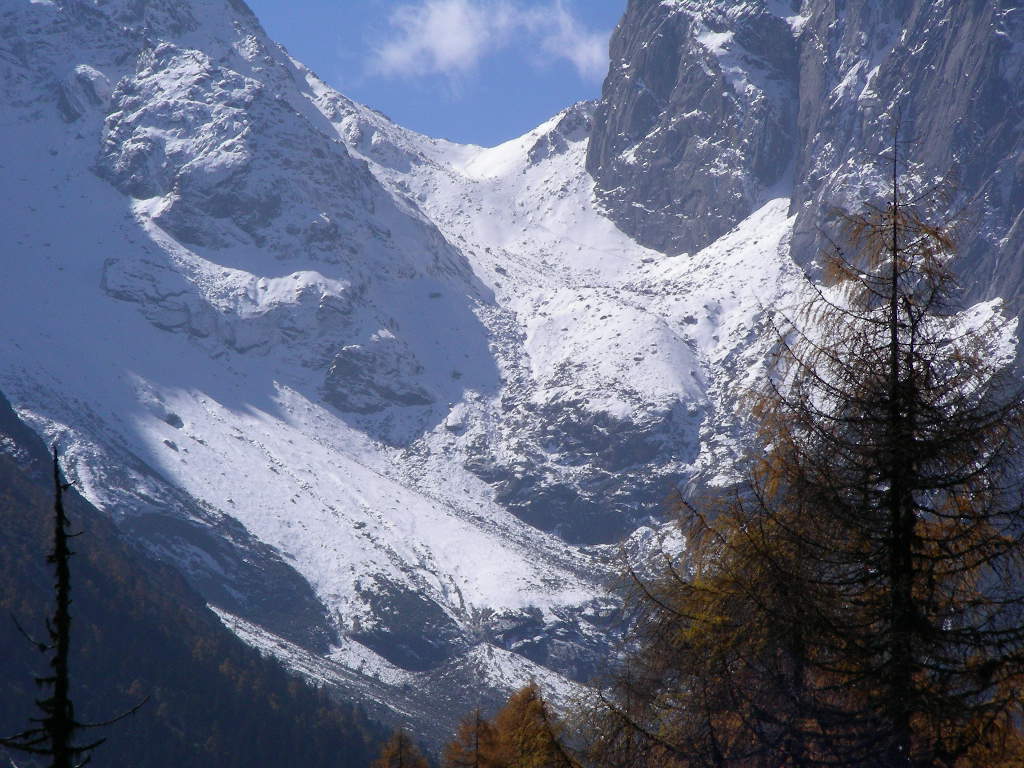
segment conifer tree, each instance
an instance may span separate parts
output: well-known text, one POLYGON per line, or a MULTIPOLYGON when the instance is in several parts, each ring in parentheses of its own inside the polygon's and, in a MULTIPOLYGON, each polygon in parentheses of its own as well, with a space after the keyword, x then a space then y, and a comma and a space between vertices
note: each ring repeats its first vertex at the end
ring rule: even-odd
POLYGON ((513 694, 494 719, 494 728, 497 744, 495 764, 501 768, 577 768, 577 763, 561 743, 563 726, 559 718, 551 711, 536 683, 532 682, 513 694))
POLYGON ((372 764, 371 768, 429 768, 427 761, 417 746, 403 729, 398 729, 393 734, 391 738, 384 744, 378 757, 372 764))
POLYGON ((601 718, 596 750, 604 766, 851 766, 905 768, 1019 765, 1024 671, 1024 513, 1022 437, 1024 402, 1007 366, 1011 325, 984 308, 960 312, 950 265, 956 239, 948 227, 928 222, 923 199, 911 199, 901 188, 894 156, 891 201, 844 218, 846 246, 828 255, 825 279, 795 316, 776 315, 779 354, 771 379, 751 397, 759 431, 748 483, 728 500, 680 508, 687 545, 686 560, 669 560, 664 578, 650 583, 635 578, 639 612, 638 646, 601 718))
POLYGON ((444 768, 500 768, 497 759, 497 740, 495 730, 491 723, 482 717, 479 707, 461 722, 455 739, 447 744, 444 751, 444 768))
POLYGON ((81 732, 112 724, 136 712, 145 701, 117 717, 102 723, 82 723, 77 719, 70 690, 69 658, 71 649, 71 581, 70 560, 73 554, 69 542, 73 536, 64 504, 64 493, 70 486, 62 481, 57 449, 54 445, 52 457, 52 467, 54 490, 54 546, 46 560, 55 567, 54 597, 55 604, 52 616, 46 623, 47 642, 37 642, 24 633, 27 639, 42 653, 49 654, 50 673, 36 678, 37 685, 50 694, 36 701, 40 715, 32 719, 33 725, 16 735, 0 739, 0 746, 11 750, 48 758, 50 768, 76 768, 89 762, 93 750, 104 742, 103 737, 87 743, 78 743, 77 738, 81 732))

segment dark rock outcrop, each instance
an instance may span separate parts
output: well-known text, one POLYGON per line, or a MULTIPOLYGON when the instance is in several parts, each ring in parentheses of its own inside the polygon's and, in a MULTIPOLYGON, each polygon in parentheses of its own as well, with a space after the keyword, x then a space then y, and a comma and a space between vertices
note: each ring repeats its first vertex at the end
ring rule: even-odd
POLYGON ((596 114, 587 163, 612 220, 640 242, 666 252, 692 251, 711 242, 749 214, 765 195, 792 196, 792 212, 798 215, 792 247, 796 260, 808 266, 828 240, 830 210, 852 210, 882 197, 889 185, 886 163, 897 127, 906 181, 924 188, 942 178, 951 185, 952 197, 942 216, 961 216, 961 268, 971 297, 1016 296, 1024 279, 1024 243, 1020 223, 1024 205, 1024 14, 1013 1, 967 2, 960 0, 829 0, 725 2, 721 0, 632 0, 611 44, 611 67, 596 114))
POLYGON ((823 244, 820 232, 830 207, 856 208, 866 200, 878 200, 888 187, 889 167, 880 157, 891 152, 894 131, 899 128, 901 156, 909 163, 910 180, 925 186, 940 178, 952 183, 953 197, 945 214, 963 213, 960 272, 972 297, 1016 296, 1024 276, 1023 249, 1019 234, 1011 232, 1024 210, 1024 14, 1015 3, 938 0, 906 0, 899 2, 817 0, 804 4, 809 17, 800 39, 801 55, 799 131, 800 141, 792 208, 798 213, 793 255, 806 263, 823 244))
POLYGON ((754 210, 785 177, 791 161, 796 129, 797 44, 789 22, 775 11, 785 3, 748 2, 744 3, 632 0, 611 41, 611 66, 594 119, 594 129, 588 152, 587 168, 597 181, 598 196, 617 225, 644 245, 669 253, 694 252, 724 234, 754 210))

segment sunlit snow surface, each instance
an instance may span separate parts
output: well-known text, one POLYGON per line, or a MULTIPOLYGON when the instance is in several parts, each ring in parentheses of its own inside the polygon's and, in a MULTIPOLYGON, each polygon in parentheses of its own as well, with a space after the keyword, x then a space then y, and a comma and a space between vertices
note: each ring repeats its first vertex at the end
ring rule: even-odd
POLYGON ((566 697, 572 684, 521 655, 500 627, 539 614, 537 633, 568 620, 587 638, 601 632, 581 617, 604 610, 604 588, 616 567, 613 547, 579 547, 523 522, 467 464, 481 453, 512 476, 541 467, 553 485, 590 484, 600 454, 575 453, 548 430, 547 415, 588 425, 587 439, 600 442, 623 428, 664 436, 664 450, 633 462, 628 471, 657 478, 662 491, 682 477, 728 475, 735 395, 763 360, 761 315, 803 279, 785 255, 791 226, 786 199, 769 201, 737 229, 700 253, 670 258, 636 245, 603 216, 584 168, 589 107, 580 104, 519 139, 489 150, 420 137, 339 96, 267 40, 249 17, 236 10, 195 12, 203 26, 153 28, 177 43, 128 58, 136 39, 112 25, 78 28, 59 20, 60 3, 19 4, 27 43, 52 42, 20 63, 4 60, 7 108, 0 115, 0 241, 6 245, 0 299, 0 386, 28 422, 62 449, 69 474, 85 494, 134 532, 152 518, 184 520, 216 537, 234 520, 245 529, 232 540, 241 553, 229 566, 204 544, 153 535, 143 544, 195 574, 225 579, 225 602, 247 603, 246 567, 266 556, 302 576, 324 608, 332 648, 317 654, 273 635, 221 605, 225 621, 244 638, 325 679, 347 668, 388 687, 415 684, 416 675, 352 638, 389 625, 374 597, 394 593, 423 595, 457 635, 444 665, 470 665, 496 687, 512 688, 533 675, 566 697), (344 369, 343 347, 358 361, 379 361, 381 381, 345 379, 328 395, 329 371, 344 369), (254 206, 266 203, 271 226, 246 218, 254 206), (63 114, 53 94, 61 93, 78 115, 63 114), (277 209, 259 195, 281 191, 277 209), (217 200, 221 188, 244 202, 217 200))

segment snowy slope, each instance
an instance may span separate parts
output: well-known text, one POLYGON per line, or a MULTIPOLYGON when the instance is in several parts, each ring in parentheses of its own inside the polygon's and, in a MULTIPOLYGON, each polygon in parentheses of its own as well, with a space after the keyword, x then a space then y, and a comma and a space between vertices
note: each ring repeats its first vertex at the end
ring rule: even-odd
POLYGON ((461 147, 419 137, 387 123, 377 114, 352 105, 338 123, 352 150, 366 158, 379 178, 397 191, 412 195, 452 243, 458 243, 502 310, 484 321, 501 344, 497 353, 506 389, 491 411, 477 406, 470 421, 457 411, 462 437, 452 441, 468 452, 468 464, 484 477, 496 478, 499 496, 522 516, 569 537, 587 535, 571 528, 574 523, 607 538, 630 531, 650 513, 657 514, 668 491, 707 462, 707 450, 730 421, 734 396, 748 378, 734 376, 740 365, 757 365, 763 307, 775 304, 803 278, 786 256, 791 232, 787 199, 770 200, 732 232, 697 254, 672 257, 641 247, 612 224, 594 194, 594 181, 584 169, 592 106, 578 104, 523 137, 494 148, 461 147), (503 489, 507 476, 527 483, 527 503, 548 491, 551 520, 503 489), (561 489, 591 490, 604 516, 564 501, 561 489), (702 440, 701 425, 715 426, 702 440))
POLYGON ((592 106, 578 104, 522 138, 492 149, 458 146, 416 135, 334 92, 269 40, 241 2, 0 1, 0 80, 5 107, 0 115, 0 241, 6 245, 0 300, 0 387, 37 431, 60 444, 80 489, 152 554, 180 567, 241 636, 342 689, 402 711, 405 689, 434 685, 445 703, 411 702, 402 716, 418 721, 460 715, 473 680, 483 680, 495 696, 535 676, 562 698, 599 668, 614 631, 615 609, 603 590, 616 568, 614 540, 652 522, 669 491, 697 476, 713 480, 732 455, 735 390, 759 364, 761 312, 802 279, 787 257, 791 226, 786 199, 772 200, 714 244, 691 256, 667 257, 638 245, 610 223, 585 169, 592 106))

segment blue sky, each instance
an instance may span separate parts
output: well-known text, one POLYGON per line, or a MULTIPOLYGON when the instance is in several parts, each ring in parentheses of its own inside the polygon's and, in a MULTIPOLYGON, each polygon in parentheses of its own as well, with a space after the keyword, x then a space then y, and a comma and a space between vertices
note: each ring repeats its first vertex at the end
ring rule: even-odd
POLYGON ((607 68, 607 41, 626 6, 626 0, 247 0, 269 34, 334 87, 354 99, 382 111, 398 123, 429 135, 490 146, 522 134, 574 102, 597 97, 607 68))

